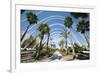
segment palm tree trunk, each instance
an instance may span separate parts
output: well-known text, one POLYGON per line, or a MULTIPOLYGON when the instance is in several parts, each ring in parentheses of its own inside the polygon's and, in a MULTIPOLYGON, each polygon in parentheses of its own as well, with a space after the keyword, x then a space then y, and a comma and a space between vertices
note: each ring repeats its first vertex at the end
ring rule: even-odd
POLYGON ((72 34, 70 32, 71 36, 71 43, 72 47, 73 59, 75 59, 76 55, 74 47, 74 44, 72 38, 72 34))
POLYGON ((49 41, 50 33, 48 33, 47 45, 47 49, 48 47, 49 41))
MULTIPOLYGON (((67 40, 68 38, 68 33, 66 38, 65 36, 65 47, 68 55, 68 46, 67 48, 68 44, 67 40)), ((67 31, 65 30, 63 30, 66 31, 67 33, 68 29, 67 31)))
POLYGON ((41 37, 40 46, 41 49, 42 47, 42 43, 44 36, 43 34, 41 37))
POLYGON ((22 36, 21 38, 21 42, 23 40, 30 26, 31 25, 28 25, 26 30, 22 36))
POLYGON ((66 49, 68 45, 67 42, 67 37, 66 39, 66 49))
POLYGON ((41 37, 40 46, 37 51, 35 59, 38 59, 40 55, 40 51, 41 51, 43 47, 42 48, 42 43, 44 36, 43 34, 41 37))
POLYGON ((32 42, 27 45, 25 45, 24 49, 29 47, 30 45, 34 43, 35 45, 36 43, 36 38, 39 36, 37 35, 32 41, 32 42))
POLYGON ((47 51, 50 52, 50 49, 48 47, 49 41, 50 33, 48 31, 48 35, 47 44, 47 51))

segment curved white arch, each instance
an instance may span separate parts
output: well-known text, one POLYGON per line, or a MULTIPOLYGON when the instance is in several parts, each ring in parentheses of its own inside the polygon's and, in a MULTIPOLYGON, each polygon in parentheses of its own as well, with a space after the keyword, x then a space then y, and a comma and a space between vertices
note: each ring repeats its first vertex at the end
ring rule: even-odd
POLYGON ((53 29, 55 30, 51 30, 50 33, 56 32, 59 31, 63 32, 65 30, 61 29, 53 29))
POLYGON ((40 11, 35 14, 38 15, 39 15, 45 11, 40 11))
POLYGON ((60 26, 64 28, 66 27, 62 24, 60 23, 52 23, 54 24, 50 24, 49 27, 55 26, 58 25, 56 26, 60 26))
POLYGON ((40 23, 44 21, 45 22, 46 21, 47 22, 52 19, 54 18, 58 18, 59 19, 60 17, 61 20, 65 18, 64 16, 54 15, 52 16, 50 16, 45 18, 38 22, 40 23))
POLYGON ((57 34, 62 35, 59 33, 63 32, 59 30, 60 31, 55 32, 54 30, 52 33, 49 34, 52 35, 57 34))
MULTIPOLYGON (((45 18, 38 22, 38 24, 43 23, 45 23, 51 20, 56 19, 64 20, 65 17, 63 16, 56 15, 54 16, 50 16, 45 18)), ((71 31, 72 34, 74 39, 80 44, 81 44, 80 41, 79 42, 75 34, 71 31)), ((29 31, 34 27, 32 27, 27 31, 29 31)), ((40 13, 42 13, 41 11, 40 13)), ((52 24, 51 26, 53 26, 52 24)), ((83 37, 82 36, 82 38, 83 38, 83 37)))
POLYGON ((65 31, 63 30, 65 30, 67 29, 61 26, 53 25, 54 26, 50 27, 51 32, 52 31, 56 29, 57 31, 57 29, 65 31))
MULTIPOLYGON (((78 39, 76 36, 76 34, 74 34, 69 28, 68 31, 70 31, 72 36, 76 42, 80 45, 82 45, 82 44, 78 39)), ((59 25, 61 25, 60 22, 59 25)), ((51 26, 53 26, 52 24, 51 26)), ((53 32, 55 32, 54 30, 53 32)), ((84 38, 83 36, 82 38, 84 38)), ((62 26, 63 26, 63 25, 62 24, 62 26)))
MULTIPOLYGON (((72 36, 79 45, 83 45, 82 44, 78 39, 74 33, 69 29, 67 30, 71 32, 72 36)), ((60 24, 60 23, 59 22, 59 24, 60 24)), ((82 38, 83 38, 83 37, 82 36, 82 38)))
MULTIPOLYGON (((53 36, 58 36, 60 34, 53 34, 55 35, 51 35, 53 36)), ((65 38, 60 36, 60 40, 63 39, 65 38)), ((56 39, 55 42, 57 40, 58 43, 59 41, 59 39, 56 39)), ((69 43, 68 41, 70 41, 70 39, 67 39, 67 41, 69 43)), ((65 39, 64 41, 66 42, 65 39)), ((55 38, 57 37, 53 37, 55 38)))

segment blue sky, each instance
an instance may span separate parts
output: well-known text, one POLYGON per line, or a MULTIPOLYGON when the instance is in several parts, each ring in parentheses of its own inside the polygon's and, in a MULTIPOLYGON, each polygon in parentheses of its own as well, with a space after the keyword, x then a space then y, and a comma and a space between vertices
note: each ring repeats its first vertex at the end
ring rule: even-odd
MULTIPOLYGON (((42 23, 40 22, 44 23, 48 23, 48 24, 51 29, 50 34, 51 32, 51 36, 53 39, 52 43, 53 42, 55 42, 56 45, 59 49, 58 43, 61 39, 65 39, 58 34, 62 32, 63 32, 64 29, 66 29, 64 25, 64 18, 72 15, 70 15, 70 12, 60 12, 56 11, 58 12, 54 11, 44 11, 30 10, 24 10, 26 11, 22 13, 21 16, 21 32, 25 32, 26 28, 29 23, 27 21, 26 17, 26 13, 30 12, 35 13, 38 17, 39 21, 38 19, 38 23, 42 23)), ((74 40, 73 41, 73 42, 80 43, 84 46, 86 45, 86 41, 82 35, 81 36, 80 32, 77 32, 76 29, 76 25, 77 25, 79 20, 72 17, 73 21, 74 22, 72 26, 74 28, 70 30, 72 35, 70 35, 68 39, 69 39, 68 43, 69 42, 70 43, 70 39, 74 40)), ((37 24, 35 24, 29 28, 32 28, 30 29, 29 30, 27 34, 34 36, 36 36, 39 32, 37 29, 38 25, 37 27, 37 24)), ((47 36, 45 36, 44 41, 47 39, 47 36)))

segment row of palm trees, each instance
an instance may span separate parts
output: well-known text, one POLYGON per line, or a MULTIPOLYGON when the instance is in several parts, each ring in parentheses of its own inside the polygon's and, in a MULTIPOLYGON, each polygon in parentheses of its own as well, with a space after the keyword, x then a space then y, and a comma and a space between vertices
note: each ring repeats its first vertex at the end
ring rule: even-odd
MULTIPOLYGON (((44 25, 42 22, 40 25, 39 23, 38 31, 39 29, 40 33, 39 35, 41 39, 40 41, 40 45, 39 43, 40 47, 37 49, 36 58, 38 58, 40 54, 41 49, 42 50, 43 46, 42 43, 43 45, 42 41, 43 43, 44 35, 47 34, 48 34, 47 45, 47 49, 48 47, 50 32, 49 34, 50 30, 50 29, 48 25, 49 24, 44 23, 44 25)), ((24 38, 27 33, 30 26, 34 24, 37 24, 38 19, 37 15, 32 13, 33 12, 29 12, 28 14, 27 12, 27 20, 29 23, 24 33, 21 38, 21 40, 22 42, 24 38)))
MULTIPOLYGON (((77 28, 76 28, 78 32, 79 32, 84 35, 85 38, 87 42, 88 46, 89 49, 89 41, 86 35, 86 32, 90 31, 89 30, 89 20, 86 20, 87 17, 88 19, 88 14, 86 13, 71 13, 70 12, 71 16, 65 17, 64 21, 64 25, 67 29, 65 30, 63 30, 65 31, 61 33, 62 37, 64 37, 66 44, 66 49, 67 47, 67 43, 68 45, 67 40, 68 36, 70 33, 70 31, 66 30, 69 29, 74 29, 72 28, 73 22, 72 16, 73 17, 79 19, 79 21, 77 25, 77 28)), ((30 12, 26 14, 28 23, 29 23, 27 26, 27 27, 21 38, 21 42, 22 42, 26 35, 30 27, 35 24, 39 25, 37 30, 41 33, 39 35, 40 37, 39 48, 37 49, 36 56, 35 58, 38 59, 40 55, 40 53, 43 48, 43 40, 45 35, 47 35, 48 36, 46 46, 47 44, 47 50, 48 48, 50 33, 50 28, 47 23, 45 23, 37 24, 38 20, 38 19, 37 15, 31 12, 30 12)), ((61 44, 65 42, 63 41, 64 40, 60 41, 59 45, 62 46, 63 49, 63 44, 61 44)), ((73 49, 73 55, 75 55, 75 51, 73 47, 72 51, 73 49)))
MULTIPOLYGON (((71 16, 65 18, 65 20, 64 20, 64 24, 66 28, 70 29, 70 30, 73 29, 72 26, 73 25, 73 20, 72 20, 72 17, 73 17, 80 20, 79 21, 77 25, 76 31, 80 32, 81 34, 83 34, 84 38, 86 39, 87 45, 88 45, 87 48, 89 49, 89 41, 86 35, 86 32, 89 32, 89 20, 88 20, 89 14, 86 13, 70 13, 71 14, 71 16), (71 16, 73 16, 71 17, 71 16), (86 19, 87 19, 87 20, 86 19)), ((64 30, 64 32, 61 33, 61 35, 65 38, 66 46, 69 46, 67 45, 67 39, 69 35, 71 35, 71 32, 67 30, 64 30)), ((73 56, 75 56, 75 49, 74 49, 74 43, 71 41, 71 45, 72 45, 72 52, 73 52, 73 56)), ((64 40, 62 40, 59 42, 59 45, 62 47, 63 47, 63 44, 64 44, 64 40)), ((67 47, 66 48, 67 48, 67 47)))

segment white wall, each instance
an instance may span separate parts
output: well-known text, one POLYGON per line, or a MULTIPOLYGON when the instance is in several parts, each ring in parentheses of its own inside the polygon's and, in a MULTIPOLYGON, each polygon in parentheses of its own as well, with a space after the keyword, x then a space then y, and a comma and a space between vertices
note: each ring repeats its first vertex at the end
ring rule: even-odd
MULTIPOLYGON (((10 64, 10 1, 8 0, 0 0, 0 73, 8 73, 10 65, 9 62, 10 64)), ((55 73, 53 72, 62 73, 64 72, 69 73, 67 72, 72 73, 86 73, 84 72, 93 73, 91 72, 95 73, 99 73, 100 69, 100 51, 99 53, 100 49, 99 47, 100 39, 100 32, 99 34, 100 30, 100 21, 99 23, 100 19, 100 6, 99 2, 100 4, 99 0, 34 0, 37 1, 41 1, 39 2, 44 1, 49 1, 56 2, 60 2, 64 1, 70 4, 79 4, 92 5, 96 6, 96 21, 94 22, 97 22, 93 25, 96 25, 97 29, 96 27, 96 31, 93 31, 97 33, 96 37, 97 35, 97 37, 93 39, 96 39, 96 44, 98 45, 95 45, 95 48, 97 51, 96 55, 97 54, 96 58, 97 56, 97 67, 86 68, 82 69, 84 68, 75 68, 69 69, 71 68, 61 71, 59 70, 55 71, 57 70, 47 72, 46 70, 47 73, 52 73, 50 72, 55 73)), ((31 0, 27 0, 29 1, 31 0)))

